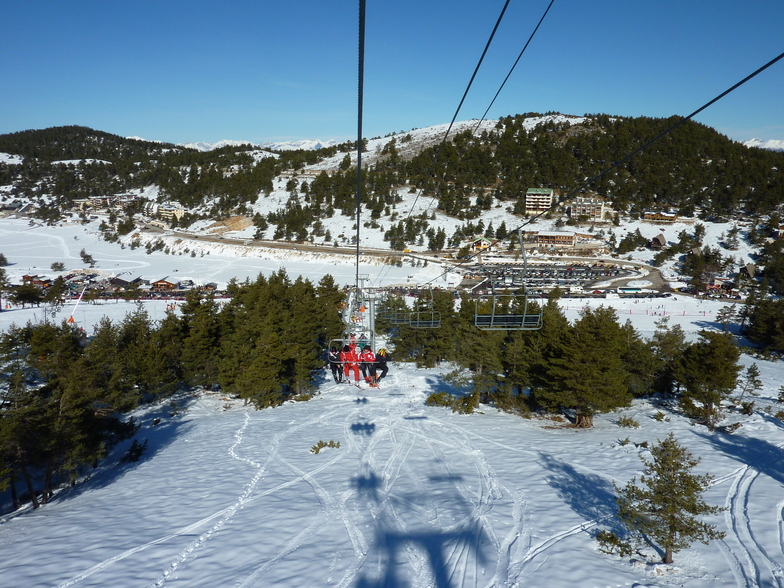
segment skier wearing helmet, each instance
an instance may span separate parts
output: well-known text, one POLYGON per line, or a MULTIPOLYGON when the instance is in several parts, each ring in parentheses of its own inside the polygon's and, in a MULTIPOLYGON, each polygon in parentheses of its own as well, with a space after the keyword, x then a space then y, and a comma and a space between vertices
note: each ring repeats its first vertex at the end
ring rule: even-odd
POLYGON ((386 349, 382 347, 377 353, 374 367, 376 371, 375 380, 375 386, 378 386, 380 380, 386 376, 388 372, 388 368, 387 364, 388 358, 388 353, 386 349))

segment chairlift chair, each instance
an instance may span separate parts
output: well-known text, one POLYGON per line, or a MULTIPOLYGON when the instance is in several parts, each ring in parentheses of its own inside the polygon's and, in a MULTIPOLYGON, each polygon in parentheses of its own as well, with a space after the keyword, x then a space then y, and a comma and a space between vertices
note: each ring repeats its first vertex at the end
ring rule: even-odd
MULTIPOLYGON (((524 284, 527 271, 527 260, 521 231, 517 231, 520 242, 523 265, 520 288, 517 293, 496 293, 491 278, 490 282, 491 294, 477 297, 475 301, 475 308, 474 325, 478 328, 484 330, 537 330, 542 327, 543 319, 543 305, 540 300, 536 311, 529 303, 531 296, 524 284)), ((515 282, 514 278, 510 281, 515 282)))
POLYGON ((441 313, 435 310, 435 304, 432 289, 429 289, 430 296, 430 300, 425 303, 425 309, 410 312, 408 323, 411 328, 441 328, 441 313))
POLYGON ((507 293, 494 293, 477 297, 475 304, 474 326, 483 330, 537 330, 542 327, 543 319, 543 305, 538 303, 538 311, 529 306, 530 295, 524 290, 515 294, 507 293), (508 309, 516 304, 518 308, 513 311, 508 309))
POLYGON ((416 311, 409 313, 409 319, 408 323, 411 328, 439 328, 441 325, 441 313, 430 309, 429 311, 416 311))

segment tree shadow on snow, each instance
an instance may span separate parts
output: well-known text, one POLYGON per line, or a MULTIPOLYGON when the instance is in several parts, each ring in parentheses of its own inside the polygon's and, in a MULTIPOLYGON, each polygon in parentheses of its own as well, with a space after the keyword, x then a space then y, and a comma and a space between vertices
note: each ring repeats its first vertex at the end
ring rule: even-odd
POLYGON ((454 396, 461 397, 471 393, 472 392, 464 387, 458 387, 451 383, 447 382, 440 376, 427 376, 425 379, 426 392, 445 392, 454 396))
MULTIPOLYGON (((375 538, 366 562, 378 562, 381 577, 359 576, 355 588, 402 588, 411 584, 407 578, 413 571, 410 560, 412 550, 424 554, 432 580, 432 586, 439 588, 457 588, 452 577, 458 563, 454 559, 455 554, 476 559, 477 565, 487 565, 489 559, 482 549, 492 543, 484 530, 482 521, 473 515, 474 505, 463 496, 456 486, 464 481, 461 475, 428 476, 426 486, 418 493, 394 493, 384 487, 384 480, 372 471, 367 471, 351 481, 361 499, 371 501, 375 511, 375 538), (444 525, 448 530, 439 530, 430 518, 426 497, 438 496, 439 517, 449 510, 448 521, 461 523, 444 525), (402 530, 400 520, 408 521, 402 530)), ((418 577, 420 583, 425 579, 418 577)))
POLYGON ((79 482, 75 486, 59 491, 52 500, 68 500, 83 493, 108 486, 146 462, 151 461, 156 454, 175 441, 177 437, 187 432, 191 427, 190 423, 184 420, 189 406, 196 400, 195 396, 177 396, 175 410, 171 398, 147 412, 136 421, 141 425, 134 438, 120 443, 103 462, 99 462, 99 467, 86 473, 88 477, 79 482), (138 445, 146 445, 136 461, 122 461, 135 440, 138 445))
POLYGON ((711 443, 716 449, 740 462, 753 468, 784 485, 784 470, 782 466, 784 462, 784 448, 772 444, 761 439, 734 434, 730 435, 721 433, 713 434, 698 431, 696 434, 711 443))
POLYGON ((587 521, 594 521, 601 522, 604 528, 608 528, 617 534, 623 534, 624 532, 616 516, 617 506, 614 488, 610 480, 597 474, 580 472, 573 466, 546 453, 539 452, 539 462, 552 473, 545 481, 555 490, 557 494, 574 512, 587 521))
POLYGON ((729 333, 736 337, 740 337, 741 333, 741 329, 739 324, 731 323, 725 325, 716 321, 704 320, 700 321, 695 321, 693 324, 701 329, 712 331, 716 331, 729 333))

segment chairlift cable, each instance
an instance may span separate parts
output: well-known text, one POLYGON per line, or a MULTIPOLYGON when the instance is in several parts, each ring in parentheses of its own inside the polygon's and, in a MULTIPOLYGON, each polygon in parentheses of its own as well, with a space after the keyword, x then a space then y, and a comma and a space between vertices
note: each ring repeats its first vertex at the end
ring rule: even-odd
POLYGON ((555 0, 551 0, 547 8, 540 19, 511 68, 501 84, 486 110, 472 132, 472 135, 475 135, 481 124, 486 118, 495 101, 500 94, 508 80, 511 76, 519 62, 548 13, 555 0))
MULTIPOLYGON (((504 79, 489 105, 471 132, 471 136, 475 136, 481 125, 485 120, 488 113, 510 77, 541 25, 547 15, 555 0, 551 0, 536 26, 529 37, 523 48, 504 79)), ((425 211, 429 210, 435 200, 434 195, 425 211)), ((435 166, 435 157, 433 164, 435 166)), ((445 136, 444 141, 447 140, 445 136)))
POLYGON ((488 50, 510 2, 510 0, 506 1, 482 53, 450 123, 444 135, 440 144, 434 153, 429 171, 410 209, 406 219, 410 218, 413 210, 424 190, 424 186, 427 180, 432 175, 440 152, 443 148, 465 100, 488 50))
MULTIPOLYGON (((689 115, 685 116, 640 147, 625 156, 597 175, 585 181, 566 195, 561 197, 547 209, 532 217, 514 231, 521 229, 556 207, 571 199, 580 191, 624 163, 691 119, 695 116, 756 76, 783 58, 784 53, 782 53, 743 79, 700 107, 689 115)), ((504 240, 499 238, 494 244, 504 240)))
POLYGON ((361 210, 362 176, 361 172, 362 162, 362 133, 363 109, 364 65, 365 26, 366 10, 366 0, 359 0, 359 23, 358 46, 358 98, 357 151, 357 179, 356 202, 356 246, 355 277, 355 288, 359 290, 359 268, 360 246, 360 220, 361 210))

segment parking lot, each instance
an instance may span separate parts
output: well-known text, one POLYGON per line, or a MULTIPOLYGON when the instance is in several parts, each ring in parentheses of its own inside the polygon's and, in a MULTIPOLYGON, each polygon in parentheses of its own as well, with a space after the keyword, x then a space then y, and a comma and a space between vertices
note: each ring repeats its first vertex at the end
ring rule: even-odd
POLYGON ((639 276, 639 272, 626 267, 597 264, 589 265, 543 264, 529 265, 526 271, 519 265, 494 264, 490 265, 476 266, 471 273, 472 277, 482 279, 480 288, 493 288, 498 289, 519 287, 524 285, 530 290, 550 290, 556 287, 566 290, 579 288, 589 292, 597 288, 603 289, 608 288, 611 282, 628 280, 639 276))

